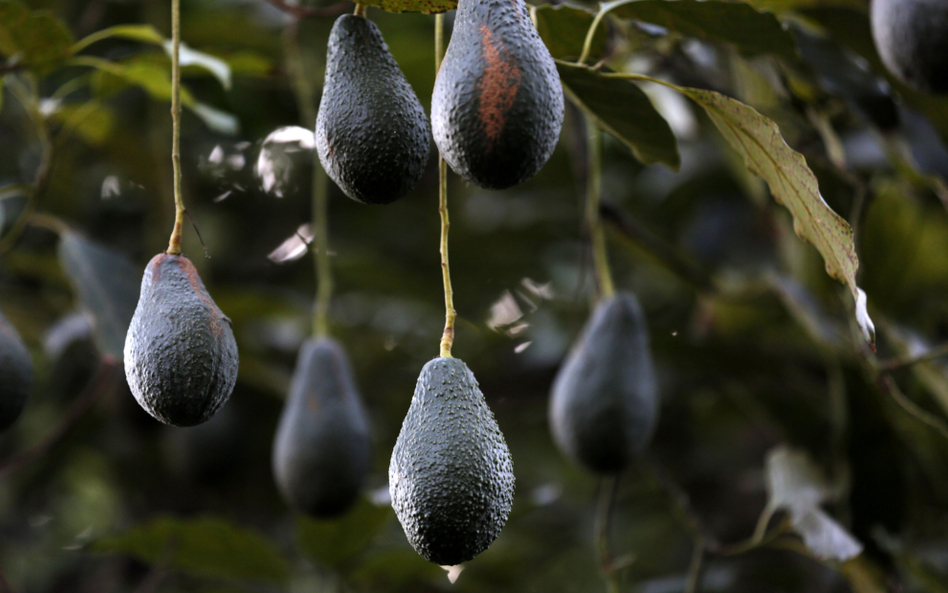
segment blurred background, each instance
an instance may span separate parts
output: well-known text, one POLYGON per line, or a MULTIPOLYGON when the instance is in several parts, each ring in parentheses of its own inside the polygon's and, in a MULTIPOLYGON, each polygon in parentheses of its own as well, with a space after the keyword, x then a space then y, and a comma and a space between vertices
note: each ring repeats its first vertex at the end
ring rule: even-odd
MULTIPOLYGON (((612 542, 604 560, 594 530, 601 479, 568 463, 554 446, 547 427, 548 394, 554 374, 589 313, 596 287, 582 218, 586 148, 584 114, 569 104, 560 144, 539 176, 509 191, 485 191, 449 176, 450 251, 458 319, 454 353, 472 368, 510 446, 518 484, 513 513, 493 546, 467 565, 454 583, 410 548, 388 504, 386 467, 421 366, 437 355, 443 322, 435 150, 422 182, 408 197, 385 207, 358 205, 331 185, 329 226, 335 289, 331 312, 332 335, 348 350, 372 424, 374 463, 362 501, 340 521, 318 522, 291 513, 276 493, 270 466, 272 440, 300 344, 310 333, 315 279, 307 242, 311 237, 312 123, 333 16, 298 18, 299 7, 260 0, 184 0, 183 40, 198 53, 183 74, 188 95, 182 134, 185 204, 204 242, 188 227, 183 245, 220 308, 232 319, 241 357, 237 386, 228 404, 207 424, 187 429, 162 426, 140 409, 128 391, 120 365, 123 320, 131 315, 145 262, 165 248, 173 220, 169 62, 160 38, 169 36, 169 4, 154 0, 50 0, 0 3, 0 52, 7 57, 0 120, 0 307, 30 347, 37 386, 17 424, 0 436, 0 591, 27 592, 187 591, 582 592, 606 590, 601 568, 614 560, 620 590, 653 593, 692 590, 745 592, 948 591, 948 368, 941 359, 915 359, 948 340, 948 151, 948 99, 917 94, 885 74, 871 45, 866 1, 749 2, 777 14, 796 46, 793 61, 658 22, 610 19, 601 54, 612 66, 734 96, 776 122, 788 144, 805 155, 827 203, 851 223, 878 341, 874 354, 854 325, 849 291, 826 275, 819 253, 794 235, 791 217, 749 173, 699 107, 664 86, 643 87, 678 138, 682 166, 640 165, 624 142, 604 134, 603 201, 610 258, 617 286, 638 296, 647 315, 662 399, 660 425, 644 462, 620 476, 609 524, 612 542), (776 506, 773 478, 788 455, 804 468, 825 509, 815 530, 789 524, 782 510, 770 524, 774 537, 743 549, 769 499, 776 506), (107 35, 70 54, 72 42, 117 25, 150 25, 154 31, 107 35)), ((433 16, 368 10, 427 111, 434 82, 433 16)), ((540 30, 557 59, 575 60, 596 6, 540 7, 540 30)))

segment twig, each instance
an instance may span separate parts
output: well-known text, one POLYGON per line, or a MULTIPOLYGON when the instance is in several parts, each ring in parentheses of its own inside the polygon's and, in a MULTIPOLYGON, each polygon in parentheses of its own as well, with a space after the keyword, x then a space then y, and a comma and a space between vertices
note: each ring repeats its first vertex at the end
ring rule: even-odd
POLYGON ((948 343, 935 347, 920 355, 894 359, 881 364, 881 371, 889 373, 910 366, 921 363, 930 362, 943 356, 948 356, 948 343))
MULTIPOLYGON (((448 235, 450 226, 447 199, 447 163, 439 152, 439 212, 441 220, 441 238, 440 249, 445 298, 445 326, 440 346, 440 357, 450 357, 455 335, 455 322, 457 315, 454 305, 449 263, 448 246, 448 235)), ((435 71, 437 76, 444 56, 444 18, 442 13, 435 16, 435 71)))
POLYGON ((609 264, 604 232, 602 225, 600 212, 601 194, 601 134, 597 126, 591 119, 587 117, 587 134, 586 205, 586 224, 592 247, 593 259, 599 293, 600 298, 610 298, 616 292, 609 264))
MULTIPOLYGON (((328 200, 328 177, 319 160, 318 153, 315 149, 312 156, 313 171, 312 178, 312 214, 314 237, 311 245, 317 289, 313 315, 313 332, 318 337, 329 335, 329 314, 333 288, 332 270, 329 255, 328 200)), ((304 125, 309 128, 314 125, 317 117, 317 92, 312 82, 314 78, 306 69, 302 50, 300 44, 298 23, 292 23, 284 33, 285 51, 289 70, 300 113, 305 121, 304 125)))
POLYGON ((119 362, 109 357, 103 357, 95 373, 83 392, 75 399, 57 427, 41 442, 32 448, 9 459, 0 466, 0 480, 9 473, 31 462, 45 453, 66 436, 66 435, 106 390, 115 368, 119 368, 119 362))
POLYGON ((318 8, 314 7, 301 6, 289 3, 285 0, 265 0, 270 4, 282 11, 298 19, 336 16, 348 11, 351 2, 342 2, 331 6, 318 8))
POLYGON ((684 593, 699 593, 703 569, 703 561, 706 550, 701 542, 695 544, 695 545, 686 580, 685 582, 684 593))
POLYGON ((167 251, 168 255, 177 255, 181 253, 181 245, 185 207, 183 203, 180 146, 180 132, 182 108, 181 103, 181 70, 179 57, 181 40, 180 11, 180 0, 171 0, 172 42, 172 86, 171 111, 173 124, 172 143, 173 184, 175 207, 175 220, 167 251))
POLYGON ((595 536, 601 562, 601 568, 606 584, 608 593, 616 593, 620 591, 617 572, 614 568, 610 542, 609 529, 612 523, 612 516, 619 485, 619 475, 612 477, 603 477, 600 481, 597 489, 598 499, 595 523, 595 536))
POLYGON ((933 414, 920 407, 903 394, 895 382, 891 375, 885 374, 879 376, 879 384, 883 389, 904 411, 935 430, 948 440, 948 428, 943 421, 933 414))
POLYGON ((600 212, 603 220, 611 224, 616 231, 629 240, 653 255, 657 260, 682 279, 703 291, 712 293, 718 292, 709 275, 678 253, 675 248, 614 206, 603 203, 600 207, 600 212))

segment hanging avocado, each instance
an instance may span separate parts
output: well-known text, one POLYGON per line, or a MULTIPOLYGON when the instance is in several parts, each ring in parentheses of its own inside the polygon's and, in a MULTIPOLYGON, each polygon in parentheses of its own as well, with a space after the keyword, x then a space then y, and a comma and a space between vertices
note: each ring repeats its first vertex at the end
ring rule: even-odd
POLYGON ((368 204, 387 204, 405 196, 420 180, 428 159, 430 142, 430 126, 421 104, 396 63, 375 24, 362 16, 343 15, 334 23, 329 40, 325 84, 316 122, 316 147, 321 163, 329 176, 351 199, 368 204))
POLYGON ((17 420, 25 406, 28 397, 32 389, 33 377, 33 370, 32 363, 29 353, 16 330, 0 311, 0 431, 4 430, 9 427, 17 420))
POLYGON ((444 158, 454 171, 467 180, 487 189, 505 189, 521 183, 534 176, 550 157, 558 140, 564 116, 563 92, 553 59, 534 27, 524 0, 460 0, 451 39, 436 81, 432 102, 432 126, 434 138, 444 158))
POLYGON ((924 92, 944 94, 948 92, 948 0, 873 0, 871 8, 871 20, 873 36, 880 55, 886 67, 905 82, 924 92))
POLYGON ((124 356, 126 377, 130 388, 137 401, 150 414, 163 423, 179 426, 193 426, 206 421, 228 400, 236 381, 238 366, 238 353, 230 321, 213 302, 191 261, 183 256, 162 253, 152 258, 145 270, 139 300, 126 337, 124 356))
POLYGON ((393 507, 410 543, 418 553, 431 562, 441 565, 456 565, 471 559, 489 547, 504 526, 512 506, 514 491, 514 475, 510 453, 498 426, 472 373, 462 361, 454 357, 435 358, 424 366, 417 382, 413 398, 396 443, 389 468, 389 486, 393 507))
POLYGON ((615 473, 621 471, 646 446, 652 435, 658 414, 658 396, 645 319, 637 300, 630 294, 620 294, 599 304, 576 344, 558 373, 553 385, 549 413, 551 428, 555 442, 565 455, 588 469, 598 473, 615 473))
POLYGON ((275 437, 272 463, 277 484, 284 499, 290 506, 313 517, 326 518, 337 516, 349 509, 356 500, 370 467, 371 447, 368 423, 345 352, 337 343, 329 339, 310 338, 302 346, 288 396, 275 437))

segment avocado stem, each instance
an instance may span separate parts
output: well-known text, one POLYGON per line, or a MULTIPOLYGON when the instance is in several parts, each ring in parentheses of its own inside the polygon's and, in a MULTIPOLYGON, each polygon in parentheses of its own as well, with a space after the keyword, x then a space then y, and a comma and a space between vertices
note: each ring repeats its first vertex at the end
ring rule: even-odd
POLYGON ((606 584, 607 593, 619 593, 620 589, 617 575, 613 567, 613 557, 610 539, 610 530, 619 484, 619 475, 602 477, 597 489, 598 497, 594 528, 596 541, 601 563, 601 567, 606 584))
POLYGON ((172 0, 172 86, 171 111, 173 126, 172 158, 174 181, 175 221, 168 248, 166 253, 173 255, 180 255, 185 210, 182 197, 182 185, 180 159, 180 121, 182 112, 180 98, 180 64, 179 60, 180 44, 180 0, 172 0))
POLYGON ((365 18, 367 11, 367 5, 357 1, 353 15, 365 18))
MULTIPOLYGON (((311 246, 313 250, 315 278, 317 285, 313 314, 313 332, 316 337, 326 337, 329 333, 329 315, 333 286, 332 268, 329 256, 328 203, 328 177, 320 162, 317 151, 313 150, 312 197, 312 217, 314 238, 311 246)), ((284 49, 294 91, 299 108, 307 127, 312 130, 317 116, 317 94, 312 81, 317 78, 308 74, 299 40, 299 23, 294 23, 286 29, 284 36, 284 49)))
MULTIPOLYGON (((440 249, 445 298, 446 314, 445 326, 440 345, 440 357, 452 357, 451 350, 453 345, 455 322, 457 314, 454 307, 452 286, 450 274, 448 250, 448 237, 450 224, 447 200, 447 163, 439 152, 439 212, 441 220, 441 238, 440 249)), ((444 54, 444 21, 443 14, 437 14, 435 18, 435 70, 437 76, 444 54)))
POLYGON ((615 289, 609 264, 604 231, 600 213, 601 191, 601 133, 594 122, 587 118, 587 172, 586 223, 592 246, 595 269, 600 298, 609 298, 615 294, 615 289))

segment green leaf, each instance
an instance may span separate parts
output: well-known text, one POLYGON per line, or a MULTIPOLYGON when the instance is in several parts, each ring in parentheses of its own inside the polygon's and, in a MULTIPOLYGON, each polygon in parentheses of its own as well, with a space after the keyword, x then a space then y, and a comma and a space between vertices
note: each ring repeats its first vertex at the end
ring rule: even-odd
MULTIPOLYGON (((71 64, 93 67, 98 70, 92 79, 91 85, 97 96, 106 97, 130 86, 142 87, 152 97, 161 101, 170 102, 172 91, 170 72, 170 65, 164 57, 153 54, 141 54, 120 62, 113 62, 90 56, 82 56, 72 59, 71 64)), ((212 130, 227 134, 235 134, 239 129, 239 122, 235 116, 206 104, 197 102, 187 88, 181 87, 181 103, 193 112, 212 130)))
POLYGON ((729 43, 746 55, 772 54, 791 62, 798 60, 795 42, 790 34, 773 14, 759 11, 746 3, 715 0, 618 0, 603 4, 602 10, 622 19, 631 19, 658 25, 686 36, 729 43))
POLYGON ((42 74, 62 63, 70 56, 73 43, 73 36, 64 22, 46 11, 30 12, 18 2, 0 1, 0 51, 9 59, 15 59, 42 74))
POLYGON ((113 130, 115 121, 112 109, 107 105, 93 99, 81 104, 59 106, 51 116, 63 124, 63 129, 76 133, 84 140, 92 146, 100 146, 109 138, 113 130))
POLYGON ((766 464, 766 484, 769 497, 768 508, 772 510, 785 510, 789 513, 792 527, 804 540, 805 544, 817 558, 842 562, 852 559, 862 553, 862 545, 839 524, 820 508, 821 503, 838 498, 840 490, 828 482, 806 453, 783 447, 779 447, 768 453, 766 464))
MULTIPOLYGON (((580 57, 588 31, 596 16, 585 9, 567 5, 552 6, 544 5, 534 9, 538 33, 554 58, 566 61, 575 61, 580 57)), ((589 59, 594 62, 603 56, 608 44, 608 37, 606 32, 605 23, 601 22, 594 35, 590 49, 589 59)))
POLYGON ((639 161, 645 164, 661 162, 676 170, 681 166, 677 140, 668 123, 656 109, 646 94, 634 83, 625 79, 602 76, 600 72, 583 66, 556 61, 561 80, 570 99, 592 117, 601 128, 614 136, 628 147, 639 161))
POLYGON ((101 353, 119 361, 123 360, 125 337, 138 300, 140 273, 124 255, 102 246, 73 231, 68 231, 62 234, 58 252, 60 261, 66 275, 74 287, 82 307, 91 314, 94 324, 94 339, 101 353))
POLYGON ((335 521, 317 521, 301 515, 297 520, 297 535, 300 548, 304 553, 315 561, 330 567, 340 567, 360 554, 366 549, 389 519, 391 515, 391 508, 387 506, 375 506, 364 500, 360 500, 358 504, 344 516, 335 521))
MULTIPOLYGON (((191 66, 196 66, 209 72, 220 81, 225 90, 230 90, 232 86, 231 73, 230 66, 223 60, 214 56, 193 49, 182 43, 179 49, 179 59, 182 67, 191 66)), ((173 49, 171 41, 166 41, 163 46, 167 55, 171 57, 173 49)))
POLYGON ((366 0, 365 5, 377 7, 387 11, 396 13, 417 12, 428 14, 434 14, 447 12, 456 9, 458 3, 457 0, 366 0))
POLYGON ((821 196, 816 177, 807 165, 805 158, 787 145, 775 123, 745 104, 712 91, 689 88, 678 88, 686 95, 701 105, 732 148, 742 156, 748 169, 767 183, 774 198, 792 213, 796 233, 815 247, 823 257, 827 274, 849 286, 855 302, 857 322, 870 345, 875 343, 875 329, 866 309, 866 294, 857 286, 855 278, 859 263, 853 243, 853 232, 849 224, 832 210, 821 196))
POLYGON ((192 519, 180 519, 172 517, 161 517, 135 527, 121 535, 107 536, 96 541, 92 547, 95 552, 116 552, 129 555, 147 563, 188 573, 199 577, 266 580, 284 583, 289 573, 289 566, 270 539, 221 519, 208 517, 192 519))
POLYGON ((152 25, 138 25, 130 24, 128 25, 119 25, 107 28, 89 35, 75 44, 72 49, 73 54, 77 54, 96 42, 109 38, 117 37, 157 45, 162 45, 164 41, 164 37, 152 25))

